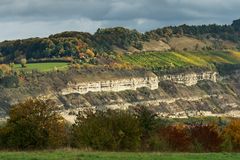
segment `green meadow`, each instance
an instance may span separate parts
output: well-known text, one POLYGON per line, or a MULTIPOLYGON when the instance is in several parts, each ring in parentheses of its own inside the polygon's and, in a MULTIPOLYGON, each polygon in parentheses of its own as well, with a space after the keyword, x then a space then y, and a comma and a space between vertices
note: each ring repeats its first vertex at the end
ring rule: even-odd
MULTIPOLYGON (((146 68, 151 69, 162 67, 183 68, 188 66, 192 66, 208 68, 212 68, 216 64, 240 64, 240 52, 232 51, 204 51, 200 52, 151 52, 139 53, 128 55, 122 55, 120 62, 124 63, 128 63, 134 66, 142 67, 146 68)), ((13 69, 22 70, 37 70, 41 72, 46 72, 56 70, 54 69, 61 70, 67 70, 69 63, 63 62, 47 62, 45 63, 28 63, 25 68, 22 68, 20 64, 15 64, 13 69)))
POLYGON ((240 153, 141 153, 119 152, 86 152, 74 150, 69 150, 63 151, 59 150, 59 151, 25 152, 0 152, 0 159, 3 160, 235 160, 240 159, 240 153))
POLYGON ((37 70, 41 72, 46 72, 56 70, 54 69, 61 70, 66 70, 68 67, 68 63, 64 62, 47 62, 45 63, 30 63, 26 64, 26 67, 24 68, 22 68, 20 64, 16 64, 14 65, 14 69, 21 70, 37 70))

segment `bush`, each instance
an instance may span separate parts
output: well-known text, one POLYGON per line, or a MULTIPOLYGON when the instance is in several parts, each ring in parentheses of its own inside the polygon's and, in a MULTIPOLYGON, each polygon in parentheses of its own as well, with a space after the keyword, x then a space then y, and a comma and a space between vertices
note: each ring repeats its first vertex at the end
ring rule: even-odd
POLYGON ((12 69, 9 65, 4 64, 0 64, 0 78, 6 75, 9 75, 11 73, 12 69))
POLYGON ((9 75, 2 77, 0 80, 0 85, 1 85, 7 88, 14 88, 19 86, 19 80, 18 76, 14 75, 9 75))
POLYGON ((105 112, 103 111, 97 111, 94 113, 91 111, 87 111, 78 114, 77 119, 73 127, 73 146, 80 148, 91 148, 99 150, 109 150, 113 151, 128 150, 136 150, 139 146, 141 133, 139 128, 139 124, 137 118, 128 112, 126 111, 115 111, 109 110, 105 112))
POLYGON ((20 60, 20 65, 21 63, 22 68, 26 67, 27 61, 25 58, 20 60))

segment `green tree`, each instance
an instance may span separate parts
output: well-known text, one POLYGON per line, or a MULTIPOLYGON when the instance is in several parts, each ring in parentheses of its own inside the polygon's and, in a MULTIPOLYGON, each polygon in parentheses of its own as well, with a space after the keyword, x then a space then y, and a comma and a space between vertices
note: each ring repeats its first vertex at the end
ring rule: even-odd
POLYGON ((234 20, 231 26, 237 31, 239 31, 240 29, 240 19, 236 20, 234 20))
POLYGON ((142 135, 141 133, 142 148, 143 147, 142 149, 148 149, 149 145, 148 146, 148 142, 150 138, 154 133, 155 130, 157 126, 157 116, 155 112, 144 106, 140 106, 138 104, 135 108, 134 106, 134 111, 135 115, 137 118, 138 119, 142 135))
POLYGON ((169 27, 167 27, 163 29, 164 36, 167 37, 171 37, 173 33, 172 29, 169 27))
POLYGON ((117 111, 109 110, 105 112, 103 111, 97 111, 94 113, 91 111, 87 111, 78 114, 77 119, 73 127, 73 145, 80 148, 87 148, 85 147, 101 150, 117 150, 115 151, 124 150, 135 150, 138 148, 140 140, 140 131, 137 118, 128 112, 126 111, 117 111))
POLYGON ((140 126, 142 129, 145 135, 146 134, 150 134, 148 133, 155 129, 156 125, 156 121, 157 115, 156 113, 145 106, 137 106, 133 108, 135 109, 134 110, 135 114, 139 121, 140 125, 140 126))

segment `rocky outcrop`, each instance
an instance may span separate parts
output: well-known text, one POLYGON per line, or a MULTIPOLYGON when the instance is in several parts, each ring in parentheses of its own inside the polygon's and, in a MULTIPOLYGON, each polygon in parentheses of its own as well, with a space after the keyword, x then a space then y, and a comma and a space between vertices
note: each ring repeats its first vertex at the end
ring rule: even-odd
POLYGON ((71 94, 63 96, 68 107, 64 111, 64 117, 73 123, 75 116, 79 110, 91 107, 95 109, 127 109, 132 107, 141 105, 146 106, 155 111, 159 116, 168 118, 183 118, 199 116, 224 116, 239 117, 240 109, 240 104, 239 97, 236 93, 240 92, 240 88, 235 81, 226 85, 222 85, 226 81, 215 83, 211 81, 201 81, 196 85, 190 86, 174 83, 170 81, 160 81, 159 84, 159 88, 155 90, 151 90, 148 88, 141 88, 136 90, 132 90, 117 92, 90 92, 86 94, 71 94), (234 90, 230 89, 234 87, 234 90))
POLYGON ((85 80, 76 78, 75 79, 69 78, 61 83, 65 85, 59 85, 59 81, 54 81, 56 88, 44 87, 45 86, 39 87, 39 91, 35 94, 31 92, 27 92, 21 89, 9 89, 9 92, 4 91, 5 94, 0 97, 1 102, 0 118, 7 115, 10 105, 23 101, 28 98, 34 97, 46 100, 49 99, 54 100, 61 109, 65 118, 69 120, 74 120, 75 114, 72 114, 72 111, 76 112, 80 109, 92 107, 98 109, 104 109, 108 108, 115 109, 126 109, 132 106, 143 105, 153 108, 160 116, 169 117, 176 117, 180 118, 192 115, 197 115, 201 114, 212 115, 231 113, 231 115, 236 115, 237 111, 240 110, 240 103, 239 99, 240 91, 239 78, 240 80, 240 74, 234 74, 234 78, 227 77, 217 80, 218 74, 215 72, 204 72, 198 73, 192 72, 190 73, 182 73, 162 75, 148 74, 136 76, 129 76, 114 78, 101 77, 93 78, 95 81, 89 79, 85 80), (225 86, 221 84, 225 82, 225 86))
POLYGON ((138 77, 126 79, 111 80, 103 81, 92 82, 74 83, 68 83, 68 87, 67 88, 62 90, 62 94, 65 95, 72 93, 87 94, 85 93, 92 92, 117 92, 127 90, 135 90, 138 88, 146 87, 152 90, 157 89, 158 87, 158 77, 155 75, 151 75, 153 76, 145 77, 138 77))
POLYGON ((185 73, 175 74, 171 74, 160 76, 159 77, 159 81, 168 80, 172 81, 172 82, 180 84, 185 84, 183 85, 189 86, 196 85, 199 81, 204 80, 209 80, 215 82, 217 81, 217 77, 218 73, 216 72, 206 71, 208 72, 194 73, 196 72, 190 73, 185 73))
POLYGON ((127 90, 135 90, 138 88, 146 87, 152 90, 154 90, 158 88, 158 84, 160 81, 164 81, 168 80, 173 82, 176 83, 183 84, 187 86, 196 85, 198 81, 205 80, 210 80, 214 82, 218 81, 217 80, 217 72, 212 72, 208 71, 210 72, 194 73, 185 73, 159 76, 158 78, 155 74, 152 74, 147 77, 136 77, 128 78, 113 80, 97 81, 77 83, 69 82, 67 86, 67 88, 63 89, 61 94, 65 95, 73 93, 85 94, 89 92, 117 92, 127 90))

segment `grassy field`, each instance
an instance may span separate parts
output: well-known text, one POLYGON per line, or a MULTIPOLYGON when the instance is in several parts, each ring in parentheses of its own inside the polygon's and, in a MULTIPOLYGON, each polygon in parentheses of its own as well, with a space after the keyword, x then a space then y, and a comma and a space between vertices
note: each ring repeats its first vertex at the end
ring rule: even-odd
MULTIPOLYGON (((214 67, 214 64, 217 63, 222 64, 220 63, 229 64, 240 64, 240 52, 232 51, 207 51, 205 52, 184 52, 180 53, 174 52, 149 52, 129 55, 125 55, 120 59, 124 63, 130 63, 131 65, 152 69, 162 67, 170 66, 174 68, 183 68, 187 66, 194 66, 199 67, 210 68, 214 67)), ((68 67, 68 63, 64 62, 49 62, 47 63, 29 63, 26 68, 22 68, 20 64, 16 64, 15 63, 14 68, 18 70, 37 70, 42 72, 46 72, 51 71, 55 69, 62 70, 66 70, 68 67)))
POLYGON ((193 66, 204 67, 209 67, 213 66, 214 63, 218 63, 235 64, 240 63, 240 52, 230 51, 211 51, 207 52, 192 53, 186 52, 181 53, 171 52, 163 53, 155 52, 151 52, 143 53, 139 54, 125 55, 122 57, 122 61, 126 63, 126 62, 134 65, 149 68, 153 68, 166 66, 177 67, 193 66))
POLYGON ((118 152, 120 153, 112 152, 93 152, 71 151, 44 151, 42 152, 0 152, 0 159, 3 160, 193 160, 194 159, 199 160, 235 160, 240 159, 240 153, 205 153, 201 154, 195 153, 197 154, 191 153, 128 153, 118 152))
MULTIPOLYGON (((180 53, 174 52, 149 52, 122 56, 121 61, 124 63, 128 63, 132 65, 146 68, 151 69, 169 66, 175 68, 183 68, 187 66, 194 66, 198 67, 211 68, 215 66, 213 65, 217 63, 220 64, 240 64, 240 52, 232 51, 208 51, 204 52, 184 52, 180 53)), ((20 64, 16 64, 15 63, 14 68, 18 70, 37 70, 42 72, 46 72, 51 71, 55 69, 62 70, 66 70, 68 67, 68 63, 64 62, 49 62, 47 63, 29 63, 26 68, 22 68, 20 64)))
POLYGON ((30 63, 26 65, 26 68, 22 68, 20 64, 16 64, 14 65, 14 69, 23 70, 21 69, 26 70, 37 70, 43 72, 53 71, 54 69, 63 70, 67 69, 68 67, 68 63, 64 62, 49 62, 47 63, 30 63))

